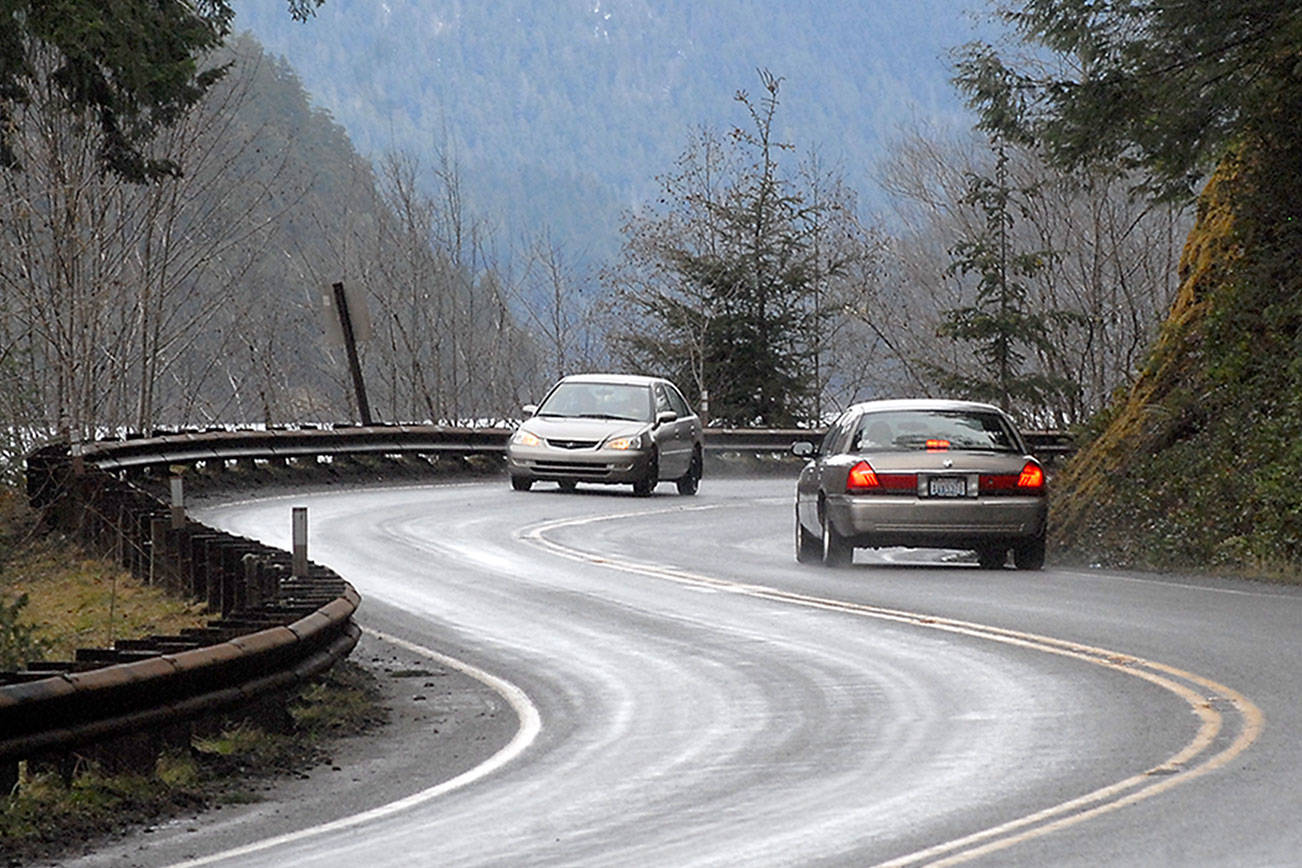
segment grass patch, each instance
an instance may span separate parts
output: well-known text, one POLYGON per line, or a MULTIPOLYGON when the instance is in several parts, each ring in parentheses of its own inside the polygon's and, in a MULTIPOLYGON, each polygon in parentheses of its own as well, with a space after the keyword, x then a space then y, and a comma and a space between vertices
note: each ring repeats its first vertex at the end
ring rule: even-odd
MULTIPOLYGON (((71 659, 78 647, 106 647, 119 638, 136 638, 154 634, 174 634, 184 627, 201 626, 205 622, 204 605, 178 598, 160 587, 143 584, 110 560, 93 557, 60 535, 39 533, 36 513, 29 509, 20 493, 13 489, 0 489, 0 606, 15 615, 9 633, 20 627, 30 632, 27 642, 16 642, 8 660, 0 650, 0 668, 21 665, 33 651, 52 659, 71 659)), ((7 647, 4 636, 0 636, 0 649, 7 647)))

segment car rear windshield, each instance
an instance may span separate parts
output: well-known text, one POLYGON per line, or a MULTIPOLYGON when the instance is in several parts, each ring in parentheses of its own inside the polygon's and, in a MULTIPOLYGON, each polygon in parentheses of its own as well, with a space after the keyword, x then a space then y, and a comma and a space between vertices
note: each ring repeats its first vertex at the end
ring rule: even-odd
POLYGON ((865 413, 861 418, 849 447, 850 451, 964 450, 974 451, 1019 452, 1018 440, 1005 419, 996 413, 959 410, 902 410, 865 413))
POLYGON ((636 421, 650 421, 652 417, 651 391, 647 386, 612 383, 562 382, 555 387, 538 408, 537 415, 550 416, 613 419, 636 421))

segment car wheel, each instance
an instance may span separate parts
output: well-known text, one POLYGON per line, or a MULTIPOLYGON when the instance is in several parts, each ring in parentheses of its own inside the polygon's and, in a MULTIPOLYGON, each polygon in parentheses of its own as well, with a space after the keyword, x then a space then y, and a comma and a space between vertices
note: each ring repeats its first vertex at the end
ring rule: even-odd
POLYGON ((822 553, 820 543, 801 523, 797 512, 795 523, 795 552, 797 563, 817 563, 821 558, 822 553))
POLYGON ((686 473, 676 481, 677 489, 679 494, 688 496, 697 494, 702 473, 702 460, 700 451, 696 450, 693 454, 689 467, 686 473))
POLYGON ((558 482, 558 486, 561 491, 572 492, 576 490, 576 482, 572 480, 562 480, 558 482))
POLYGON ((510 480, 512 488, 517 491, 528 491, 533 484, 533 480, 527 477, 521 476, 511 476, 510 480))
POLYGON ((1013 549, 1013 557, 1015 566, 1020 570, 1038 570, 1043 567, 1046 555, 1046 542, 1044 537, 1038 537, 1020 544, 1013 549))
POLYGON ((824 565, 835 567, 845 566, 851 564, 853 557, 853 546, 833 527, 825 510, 823 510, 821 525, 822 536, 821 547, 822 561, 824 565))
POLYGON ((659 481, 658 472, 658 457, 653 453, 647 472, 643 479, 633 483, 633 491, 636 496, 643 497, 650 495, 659 481))
POLYGON ((1002 569, 1007 559, 1007 550, 1002 548, 986 548, 977 550, 977 557, 980 568, 985 570, 1002 569))

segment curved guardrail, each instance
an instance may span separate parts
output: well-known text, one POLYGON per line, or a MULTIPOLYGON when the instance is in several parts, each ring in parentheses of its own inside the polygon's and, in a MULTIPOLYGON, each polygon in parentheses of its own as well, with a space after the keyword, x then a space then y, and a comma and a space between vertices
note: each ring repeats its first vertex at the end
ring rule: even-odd
MULTIPOLYGON (((19 760, 53 758, 60 762, 74 749, 111 759, 114 744, 141 738, 161 744, 159 735, 213 714, 253 705, 281 695, 349 654, 361 635, 352 619, 361 599, 353 587, 327 568, 312 564, 295 574, 290 554, 174 515, 170 507, 119 472, 102 469, 93 461, 75 462, 66 446, 53 446, 28 455, 27 494, 48 528, 66 532, 94 552, 112 557, 142 580, 167 585, 206 603, 212 618, 205 627, 183 630, 179 634, 117 640, 111 647, 79 649, 72 661, 32 661, 21 671, 0 673, 0 790, 15 783, 19 760)), ((90 452, 108 459, 121 444, 97 444, 90 452)), ((171 463, 173 456, 165 449, 154 452, 153 463, 171 463)))
MULTIPOLYGON (((384 425, 367 427, 304 428, 250 431, 231 431, 223 429, 180 431, 148 438, 101 442, 85 448, 83 460, 101 469, 114 470, 245 459, 283 460, 328 455, 503 455, 511 428, 464 428, 428 425, 384 425)), ((818 429, 751 429, 705 428, 706 452, 721 453, 787 452, 795 441, 820 439, 824 432, 818 429)), ((1074 451, 1070 435, 1056 431, 1023 432, 1030 448, 1041 458, 1053 459, 1074 451)))

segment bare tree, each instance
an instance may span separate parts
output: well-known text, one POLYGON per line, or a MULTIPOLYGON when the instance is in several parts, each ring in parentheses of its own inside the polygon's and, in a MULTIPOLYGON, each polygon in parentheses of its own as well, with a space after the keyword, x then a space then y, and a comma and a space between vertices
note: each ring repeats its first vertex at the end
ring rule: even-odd
MULTIPOLYGON (((1065 426, 1081 422, 1106 404, 1113 391, 1128 382, 1169 306, 1174 290, 1175 266, 1190 215, 1176 206, 1157 204, 1131 195, 1132 179, 1104 174, 1067 175, 1048 169, 1035 153, 1022 148, 1009 148, 1009 184, 1033 190, 1012 242, 1026 248, 1053 251, 1050 262, 1030 280, 1030 291, 1037 309, 1068 312, 1054 336, 1055 353, 1037 355, 1028 362, 1046 376, 1070 379, 1075 385, 1040 423, 1065 426)), ((964 200, 966 176, 990 171, 988 149, 977 139, 948 141, 917 132, 899 142, 880 175, 884 188, 894 196, 896 205, 888 268, 900 291, 890 338, 898 353, 899 390, 930 388, 906 377, 909 360, 926 360, 930 365, 955 371, 974 371, 977 360, 961 346, 936 339, 943 312, 965 305, 975 292, 969 279, 947 270, 955 240, 980 233, 981 214, 964 200)))

